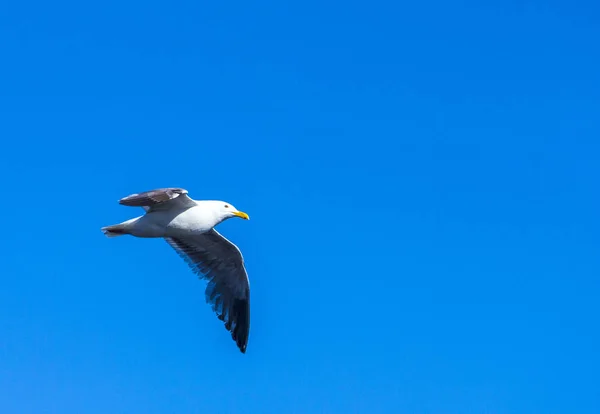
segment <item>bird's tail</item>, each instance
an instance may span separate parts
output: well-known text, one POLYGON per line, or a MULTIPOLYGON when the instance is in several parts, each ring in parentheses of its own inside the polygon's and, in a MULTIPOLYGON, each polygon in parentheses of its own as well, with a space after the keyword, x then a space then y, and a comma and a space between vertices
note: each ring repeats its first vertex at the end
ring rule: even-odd
POLYGON ((116 224, 118 225, 114 225, 103 227, 102 226, 101 231, 109 238, 116 237, 128 234, 123 224, 116 224))

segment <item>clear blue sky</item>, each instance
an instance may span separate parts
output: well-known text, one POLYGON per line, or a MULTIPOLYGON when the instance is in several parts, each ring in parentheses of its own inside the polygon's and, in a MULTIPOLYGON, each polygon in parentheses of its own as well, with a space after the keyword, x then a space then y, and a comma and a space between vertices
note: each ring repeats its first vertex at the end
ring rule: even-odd
POLYGON ((192 2, 4 2, 0 8, 0 172, 3 184, 0 297, 0 410, 3 414, 210 413, 600 413, 600 281, 600 54, 600 7, 593 1, 430 1, 422 2, 192 2), (106 239, 99 229, 142 212, 117 205, 120 196, 164 186, 183 186, 199 199, 224 199, 250 214, 251 221, 231 220, 219 228, 244 251, 251 282, 251 331, 247 354, 242 355, 204 301, 204 286, 163 240, 106 239))

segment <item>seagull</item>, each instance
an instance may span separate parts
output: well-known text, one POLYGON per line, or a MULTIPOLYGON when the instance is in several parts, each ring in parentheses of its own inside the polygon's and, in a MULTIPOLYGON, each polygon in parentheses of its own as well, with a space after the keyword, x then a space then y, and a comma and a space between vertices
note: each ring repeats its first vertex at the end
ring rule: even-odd
POLYGON ((188 195, 188 191, 182 188, 162 188, 130 195, 119 200, 120 205, 135 207, 143 207, 145 214, 118 224, 100 228, 108 238, 129 235, 140 238, 163 238, 185 261, 195 274, 208 281, 205 293, 206 300, 231 334, 241 352, 245 354, 249 333, 250 314, 249 301, 249 282, 243 258, 240 249, 213 228, 225 220, 235 217, 249 220, 248 214, 238 210, 231 204, 223 201, 209 200, 193 200, 188 195))

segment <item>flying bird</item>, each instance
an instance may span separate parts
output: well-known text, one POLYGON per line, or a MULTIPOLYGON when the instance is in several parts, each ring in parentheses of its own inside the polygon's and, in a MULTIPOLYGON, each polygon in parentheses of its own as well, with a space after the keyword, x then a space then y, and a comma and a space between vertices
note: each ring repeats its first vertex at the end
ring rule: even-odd
POLYGON ((237 246, 224 237, 213 228, 228 218, 238 217, 247 220, 249 216, 225 201, 205 200, 193 200, 188 195, 188 191, 182 188, 162 188, 123 197, 119 202, 122 206, 141 207, 145 210, 145 214, 118 224, 100 228, 107 237, 127 235, 142 238, 164 238, 171 247, 180 255, 195 273, 208 282, 205 293, 206 300, 231 334, 241 352, 245 353, 249 335, 250 315, 249 300, 250 296, 249 282, 242 254, 237 246))

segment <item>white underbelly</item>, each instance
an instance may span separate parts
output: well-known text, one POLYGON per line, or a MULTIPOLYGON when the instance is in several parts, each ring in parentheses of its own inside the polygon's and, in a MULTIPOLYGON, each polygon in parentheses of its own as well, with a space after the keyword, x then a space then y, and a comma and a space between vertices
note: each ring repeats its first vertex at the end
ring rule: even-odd
POLYGON ((188 236, 205 232, 213 228, 216 223, 210 211, 197 207, 193 207, 182 211, 157 211, 149 213, 136 220, 132 227, 130 234, 139 237, 153 238, 162 237, 181 237, 188 236))
POLYGON ((192 207, 174 216, 167 224, 165 229, 166 237, 186 236, 187 235, 203 233, 214 227, 214 219, 208 215, 211 213, 199 207, 192 207))

